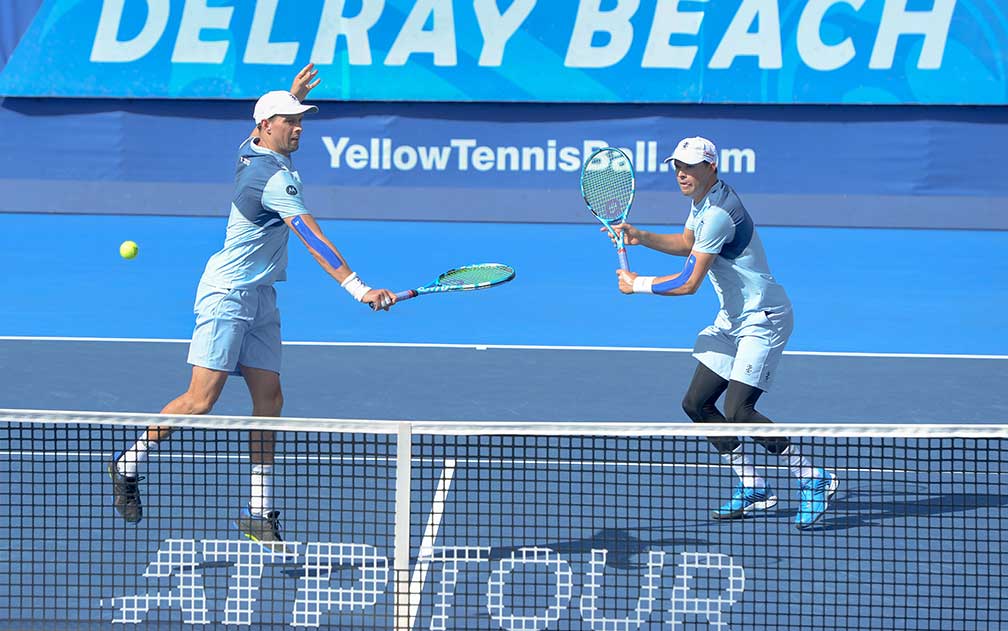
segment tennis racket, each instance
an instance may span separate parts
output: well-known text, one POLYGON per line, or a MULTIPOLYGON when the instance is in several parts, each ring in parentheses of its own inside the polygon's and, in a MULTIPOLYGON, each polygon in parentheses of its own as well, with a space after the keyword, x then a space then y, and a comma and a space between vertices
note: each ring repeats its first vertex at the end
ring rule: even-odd
POLYGON ((622 233, 618 233, 612 226, 626 221, 635 193, 635 178, 632 164, 628 156, 622 150, 612 147, 607 147, 596 151, 591 155, 583 166, 580 183, 582 194, 591 212, 607 229, 615 241, 621 269, 625 270, 629 269, 622 233))
POLYGON ((432 282, 424 286, 395 293, 398 302, 426 294, 483 289, 499 285, 511 281, 515 276, 515 270, 509 266, 497 263, 484 263, 486 264, 469 265, 456 268, 443 273, 432 282))

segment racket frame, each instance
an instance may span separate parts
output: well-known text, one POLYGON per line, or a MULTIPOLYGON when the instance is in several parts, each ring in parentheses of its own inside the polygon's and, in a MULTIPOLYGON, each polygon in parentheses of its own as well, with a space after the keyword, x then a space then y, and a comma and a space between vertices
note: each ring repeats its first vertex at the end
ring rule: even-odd
POLYGON ((451 269, 441 274, 432 282, 424 286, 395 293, 397 301, 407 300, 421 295, 454 291, 469 291, 488 288, 508 282, 514 278, 516 273, 510 266, 498 263, 486 263, 474 265, 466 265, 451 269), (441 282, 448 275, 458 271, 483 266, 495 266, 509 269, 509 274, 496 281, 488 281, 477 283, 455 284, 448 285, 441 282))
POLYGON ((625 222, 635 196, 636 180, 632 162, 629 157, 623 150, 616 147, 604 147, 593 152, 583 165, 580 180, 580 186, 582 195, 591 214, 602 223, 614 240, 621 270, 629 271, 628 259, 622 232, 617 232, 612 226, 625 222), (589 164, 599 153, 616 151, 626 160, 630 174, 630 196, 620 216, 615 220, 608 220, 596 213, 588 199, 584 186, 589 164))

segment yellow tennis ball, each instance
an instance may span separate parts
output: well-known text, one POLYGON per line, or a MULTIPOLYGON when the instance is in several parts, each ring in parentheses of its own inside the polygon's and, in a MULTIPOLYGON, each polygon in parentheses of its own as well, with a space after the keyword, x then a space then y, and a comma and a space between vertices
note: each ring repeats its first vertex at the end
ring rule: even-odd
POLYGON ((128 240, 120 244, 119 252, 122 258, 127 259, 132 259, 136 257, 138 253, 138 245, 134 241, 128 240))

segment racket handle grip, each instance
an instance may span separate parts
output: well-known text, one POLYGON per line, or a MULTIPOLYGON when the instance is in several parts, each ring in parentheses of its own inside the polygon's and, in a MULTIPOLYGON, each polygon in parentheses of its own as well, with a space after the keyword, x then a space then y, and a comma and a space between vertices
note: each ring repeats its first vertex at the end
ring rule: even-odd
POLYGON ((395 293, 397 301, 409 300, 408 299, 414 298, 420 294, 415 290, 411 289, 395 293))
POLYGON ((626 252, 625 247, 620 247, 618 250, 618 254, 620 266, 621 269, 625 271, 629 271, 628 259, 626 252))

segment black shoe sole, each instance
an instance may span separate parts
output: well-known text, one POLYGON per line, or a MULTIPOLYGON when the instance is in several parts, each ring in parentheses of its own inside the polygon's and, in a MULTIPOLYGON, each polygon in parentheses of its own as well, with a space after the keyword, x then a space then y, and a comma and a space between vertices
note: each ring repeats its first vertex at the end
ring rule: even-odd
MULTIPOLYGON (((113 504, 116 511, 122 518, 125 522, 133 524, 138 523, 142 520, 143 515, 142 507, 138 507, 137 514, 133 516, 125 514, 122 508, 118 504, 113 504)), ((117 472, 115 461, 108 463, 107 470, 108 474, 114 485, 116 482, 116 477, 122 475, 117 472)))

